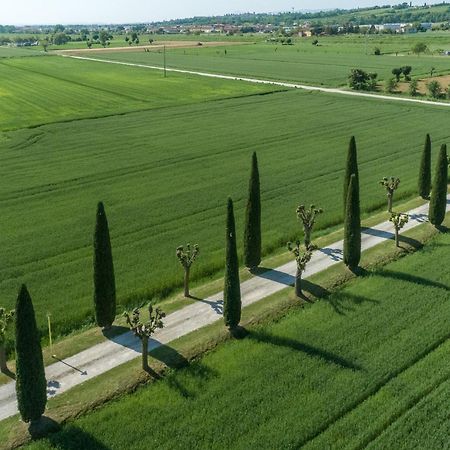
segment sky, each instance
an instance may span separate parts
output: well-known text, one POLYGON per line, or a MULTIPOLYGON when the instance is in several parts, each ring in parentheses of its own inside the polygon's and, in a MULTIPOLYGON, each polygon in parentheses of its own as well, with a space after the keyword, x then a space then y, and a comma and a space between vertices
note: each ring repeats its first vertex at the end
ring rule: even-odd
MULTIPOLYGON (((30 0, 19 0, 13 1, 1 0, 3 4, 0 8, 0 24, 18 25, 33 24, 71 24, 100 23, 104 24, 115 23, 143 23, 168 19, 241 12, 276 12, 292 10, 312 10, 372 6, 376 4, 399 4, 400 0, 394 2, 371 0, 219 0, 166 0, 162 1, 146 0, 30 0)), ((413 4, 423 4, 423 1, 413 1, 413 4)))

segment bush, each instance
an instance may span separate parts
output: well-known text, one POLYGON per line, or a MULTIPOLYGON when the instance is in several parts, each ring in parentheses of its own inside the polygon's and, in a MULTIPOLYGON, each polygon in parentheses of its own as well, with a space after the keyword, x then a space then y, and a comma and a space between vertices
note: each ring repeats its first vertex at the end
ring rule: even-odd
POLYGON ((349 76, 349 85, 352 89, 357 90, 367 90, 365 91, 375 90, 376 86, 377 74, 375 73, 368 73, 360 69, 352 69, 352 70, 349 76))
POLYGON ((394 78, 390 78, 392 79, 388 79, 385 84, 385 91, 388 93, 394 93, 398 85, 397 80, 394 78))
POLYGON ((412 80, 409 84, 408 92, 410 96, 414 97, 418 95, 418 81, 416 80, 412 80))
POLYGON ((374 49, 374 55, 379 56, 381 55, 381 49, 377 47, 374 49))
POLYGON ((442 88, 440 84, 437 80, 433 80, 427 84, 427 88, 430 96, 435 99, 437 99, 441 98, 442 94, 442 88))

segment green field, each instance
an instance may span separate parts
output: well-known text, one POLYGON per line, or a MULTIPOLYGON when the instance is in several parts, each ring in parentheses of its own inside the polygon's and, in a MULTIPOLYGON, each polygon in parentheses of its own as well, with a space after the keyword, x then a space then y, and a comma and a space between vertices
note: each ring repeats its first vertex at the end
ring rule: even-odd
POLYGON ((448 259, 450 234, 440 234, 424 250, 370 273, 314 305, 293 310, 284 318, 263 328, 252 328, 245 339, 226 343, 186 369, 169 373, 165 379, 113 403, 66 426, 63 431, 42 442, 31 444, 30 449, 66 448, 101 449, 143 449, 153 445, 161 449, 190 448, 299 448, 314 449, 375 448, 441 449, 448 445, 448 409, 450 370, 447 360, 450 344, 449 314, 450 273, 445 263, 448 259))
POLYGON ((44 124, 54 122, 68 121, 80 118, 105 116, 134 111, 141 111, 202 102, 225 98, 256 94, 273 91, 274 87, 237 83, 215 79, 204 79, 182 75, 173 75, 165 80, 160 72, 147 69, 76 60, 53 56, 54 57, 0 59, 0 77, 2 81, 0 88, 0 131, 44 124))
MULTIPOLYGON (((384 80, 393 76, 391 72, 394 67, 409 65, 413 67, 413 77, 428 76, 433 66, 438 74, 450 73, 450 57, 424 55, 420 56, 408 55, 415 42, 415 38, 399 39, 377 37, 369 37, 366 54, 366 41, 364 36, 349 36, 341 38, 320 38, 321 45, 317 47, 311 45, 311 39, 299 40, 293 47, 262 43, 252 45, 232 46, 228 47, 226 56, 224 47, 218 48, 173 49, 167 50, 167 63, 169 67, 232 74, 238 74, 267 79, 294 81, 314 85, 321 85, 335 87, 346 85, 351 68, 361 68, 368 71, 378 73, 379 79, 384 80), (386 54, 375 56, 373 52, 378 45, 386 54), (395 56, 397 50, 399 55, 395 56)), ((144 64, 163 65, 163 55, 161 50, 148 52, 139 50, 135 52, 111 52, 90 54, 96 58, 107 59, 144 64)), ((450 48, 450 38, 445 36, 446 44, 436 40, 444 49, 450 48)))

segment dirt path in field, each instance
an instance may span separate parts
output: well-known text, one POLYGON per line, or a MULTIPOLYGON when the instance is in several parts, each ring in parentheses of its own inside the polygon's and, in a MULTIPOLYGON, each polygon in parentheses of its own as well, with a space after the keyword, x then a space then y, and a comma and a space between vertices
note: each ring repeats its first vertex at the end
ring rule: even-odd
POLYGON ((151 44, 141 44, 137 46, 109 47, 75 49, 57 50, 52 51, 52 53, 63 55, 80 55, 100 53, 123 52, 130 52, 147 51, 160 50, 166 47, 167 49, 186 48, 211 47, 233 46, 240 45, 245 45, 254 44, 251 42, 243 42, 235 41, 231 42, 217 41, 218 42, 210 41, 158 41, 151 44))
POLYGON ((316 91, 333 94, 374 99, 376 100, 423 104, 428 105, 444 107, 450 107, 450 102, 435 101, 429 100, 424 100, 413 98, 407 98, 364 92, 347 90, 336 88, 329 88, 295 83, 282 81, 271 80, 267 80, 242 76, 219 74, 214 73, 172 68, 164 68, 160 66, 153 66, 144 64, 132 63, 110 60, 63 54, 61 56, 75 59, 99 62, 107 64, 112 64, 136 67, 169 72, 229 80, 242 81, 251 83, 271 85, 310 91, 316 91))
MULTIPOLYGON (((45 368, 48 384, 48 398, 67 391, 80 384, 140 356, 140 341, 132 333, 128 332, 113 339, 96 345, 60 362, 57 362, 45 368)), ((185 307, 167 316, 164 321, 165 327, 155 333, 149 344, 149 351, 222 319, 223 296, 221 292, 208 298, 185 307)), ((280 291, 294 283, 297 263, 293 261, 255 276, 241 284, 242 306, 246 307, 280 291)), ((315 251, 303 277, 307 278, 341 262, 343 258, 343 240, 315 251)), ((392 224, 387 221, 372 228, 363 228, 362 233, 362 250, 367 250, 387 240, 394 238, 392 224)), ((18 413, 14 381, 0 387, 0 421, 18 413)), ((410 219, 403 232, 427 222, 428 205, 426 204, 408 212, 410 219)), ((450 195, 448 195, 447 211, 450 211, 450 195)))

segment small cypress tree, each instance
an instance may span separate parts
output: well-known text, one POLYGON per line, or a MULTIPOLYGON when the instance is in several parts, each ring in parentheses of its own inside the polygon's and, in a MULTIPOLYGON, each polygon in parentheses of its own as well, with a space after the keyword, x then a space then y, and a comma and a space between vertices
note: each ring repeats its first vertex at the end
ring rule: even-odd
POLYGON ((351 269, 357 268, 361 257, 361 230, 360 213, 359 190, 356 175, 351 175, 347 198, 344 232, 344 263, 351 269))
POLYGON ((447 151, 446 144, 442 145, 440 150, 436 168, 436 172, 433 184, 430 200, 429 215, 429 219, 432 224, 437 227, 441 225, 445 218, 447 203, 448 164, 447 151))
POLYGON ((351 176, 355 174, 355 181, 359 192, 359 176, 357 156, 357 152, 356 141, 354 136, 352 136, 349 145, 346 164, 346 168, 344 182, 343 197, 344 213, 346 208, 347 196, 351 176))
POLYGON ((44 413, 47 400, 47 395, 46 391, 47 385, 45 374, 40 338, 36 322, 34 310, 30 295, 25 285, 22 285, 17 300, 15 312, 16 378, 16 391, 19 411, 23 421, 33 423, 38 422, 44 413))
POLYGON ((241 316, 241 298, 239 272, 239 266, 236 243, 235 221, 233 207, 233 201, 229 197, 227 208, 226 239, 226 263, 224 283, 224 305, 223 312, 225 324, 231 331, 235 330, 239 324, 241 316))
POLYGON ((96 223, 94 237, 94 298, 96 322, 98 326, 105 329, 110 328, 115 319, 116 311, 116 294, 114 270, 109 230, 108 223, 103 203, 99 202, 97 209, 96 223))
POLYGON ((430 195, 431 187, 431 139, 429 134, 427 134, 423 151, 421 160, 419 176, 418 185, 418 191, 420 196, 424 199, 428 199, 430 195))
POLYGON ((251 175, 249 183, 249 189, 245 220, 244 245, 244 263, 247 268, 254 269, 261 263, 261 209, 260 186, 260 182, 258 164, 256 152, 252 155, 252 164, 251 175))

